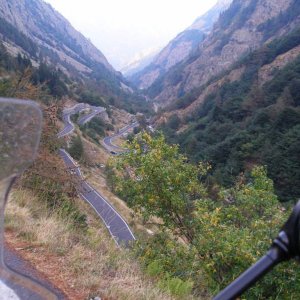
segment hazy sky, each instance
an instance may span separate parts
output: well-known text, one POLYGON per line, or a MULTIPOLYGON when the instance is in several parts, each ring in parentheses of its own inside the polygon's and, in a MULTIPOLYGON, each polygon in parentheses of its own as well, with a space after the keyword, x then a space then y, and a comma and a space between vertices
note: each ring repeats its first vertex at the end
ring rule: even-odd
POLYGON ((114 67, 119 70, 141 53, 153 50, 166 45, 167 43, 179 33, 192 24, 194 20, 205 12, 217 2, 217 0, 112 0, 45 0, 71 22, 73 26, 91 40, 103 53, 114 67))

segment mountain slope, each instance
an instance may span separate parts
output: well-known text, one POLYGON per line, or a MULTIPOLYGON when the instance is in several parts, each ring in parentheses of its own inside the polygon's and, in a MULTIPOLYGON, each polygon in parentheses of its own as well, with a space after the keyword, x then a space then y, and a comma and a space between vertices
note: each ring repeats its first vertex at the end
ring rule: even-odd
MULTIPOLYGON (((25 57, 26 65, 30 64, 38 70, 34 76, 35 83, 51 83, 52 95, 60 97, 68 95, 79 101, 90 101, 89 103, 95 105, 103 105, 103 100, 109 104, 132 111, 139 107, 143 98, 134 93, 120 73, 114 70, 105 57, 92 43, 79 32, 73 28, 71 24, 48 4, 41 0, 0 0, 0 48, 4 47, 9 54, 21 60, 25 57)), ((143 110, 147 104, 140 108, 143 110)))
POLYGON ((15 56, 20 55, 29 58, 33 66, 37 67, 42 63, 60 70, 69 77, 74 77, 81 81, 98 82, 98 88, 100 92, 107 96, 107 98, 124 92, 121 82, 125 82, 120 74, 115 71, 101 52, 87 39, 79 32, 75 30, 69 22, 49 5, 41 0, 0 0, 0 35, 2 43, 10 54, 15 56))
MULTIPOLYGON (((73 28, 69 22, 48 4, 42 1, 36 0, 0 0, 0 18, 8 22, 25 35, 37 45, 39 49, 47 49, 57 54, 61 60, 65 60, 70 64, 81 71, 88 71, 92 62, 99 63, 109 70, 113 72, 113 68, 109 64, 103 54, 89 41, 80 33, 73 28)), ((2 25, 1 33, 5 36, 4 29, 2 25)), ((17 42, 11 39, 11 42, 17 42)))
POLYGON ((203 40, 206 34, 210 32, 215 22, 218 18, 221 12, 227 8, 233 0, 220 0, 214 7, 205 14, 197 19, 191 26, 181 33, 174 39, 153 59, 152 63, 143 70, 129 77, 138 87, 144 89, 149 87, 156 79, 165 74, 168 70, 188 57, 199 45, 203 40))
POLYGON ((157 49, 152 49, 148 51, 143 52, 137 55, 136 55, 135 59, 128 63, 125 67, 121 69, 121 73, 126 77, 129 77, 141 71, 149 65, 151 64, 154 59, 161 49, 157 49))
POLYGON ((258 48, 267 42, 288 32, 299 24, 299 18, 297 12, 300 6, 298 0, 280 0, 276 1, 266 0, 235 0, 231 5, 229 9, 222 14, 214 29, 200 45, 193 55, 175 69, 171 70, 164 76, 155 82, 149 89, 149 95, 157 102, 163 106, 171 102, 198 87, 208 82, 212 77, 217 75, 227 69, 242 56, 258 48))
POLYGON ((298 1, 292 1, 288 10, 272 20, 263 25, 265 37, 269 40, 257 49, 241 57, 229 68, 217 76, 210 78, 208 82, 194 89, 166 107, 164 112, 157 122, 165 132, 171 141, 180 144, 182 149, 194 161, 204 160, 209 161, 213 168, 210 175, 212 183, 220 183, 230 186, 238 175, 250 169, 257 164, 266 165, 270 176, 274 181, 276 190, 281 200, 295 200, 300 197, 300 167, 299 163, 300 149, 299 139, 300 135, 300 103, 299 99, 300 91, 300 26, 299 22, 300 8, 298 1))

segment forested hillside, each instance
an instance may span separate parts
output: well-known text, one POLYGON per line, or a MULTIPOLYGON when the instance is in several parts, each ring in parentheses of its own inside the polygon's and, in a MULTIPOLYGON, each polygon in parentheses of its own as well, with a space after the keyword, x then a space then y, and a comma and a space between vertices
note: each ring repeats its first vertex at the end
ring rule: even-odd
MULTIPOLYGON (((298 157, 300 156, 299 132, 300 116, 299 105, 300 83, 300 29, 297 27, 279 38, 265 44, 258 49, 238 59, 231 67, 217 76, 213 77, 205 84, 194 89, 168 106, 159 120, 160 125, 171 141, 180 144, 182 150, 194 161, 204 160, 210 162, 213 167, 208 179, 212 185, 216 182, 228 186, 232 184, 238 174, 251 169, 253 165, 259 164, 266 165, 270 176, 274 181, 276 190, 281 200, 296 200, 300 195, 300 178, 298 157)), ((294 1, 288 11, 269 21, 260 25, 266 38, 270 38, 275 31, 299 16, 299 1, 294 1)))

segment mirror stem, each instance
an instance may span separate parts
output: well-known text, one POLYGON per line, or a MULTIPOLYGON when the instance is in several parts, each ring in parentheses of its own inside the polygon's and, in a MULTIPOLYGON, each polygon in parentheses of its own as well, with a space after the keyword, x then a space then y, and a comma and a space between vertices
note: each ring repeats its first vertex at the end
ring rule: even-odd
POLYGON ((241 295, 245 291, 249 288, 269 271, 276 265, 285 259, 285 252, 278 247, 274 246, 269 250, 265 256, 264 256, 252 266, 247 270, 215 297, 214 300, 226 300, 235 299, 241 295))
POLYGON ((300 201, 297 202, 289 218, 282 228, 267 254, 258 261, 241 275, 233 282, 217 295, 213 300, 224 300, 235 299, 252 286, 257 281, 276 265, 281 262, 293 258, 300 258, 300 252, 300 201))
POLYGON ((4 259, 4 239, 5 219, 5 208, 8 200, 8 196, 12 186, 16 179, 16 175, 3 180, 0 184, 0 262, 1 266, 5 266, 4 259))

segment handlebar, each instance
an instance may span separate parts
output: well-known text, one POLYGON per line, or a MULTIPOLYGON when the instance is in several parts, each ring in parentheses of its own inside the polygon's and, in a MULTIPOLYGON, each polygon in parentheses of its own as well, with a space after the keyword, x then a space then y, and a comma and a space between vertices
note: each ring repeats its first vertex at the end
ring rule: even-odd
POLYGON ((283 261, 300 256, 300 200, 294 208, 289 218, 282 228, 278 236, 277 236, 268 252, 259 260, 216 296, 212 299, 217 300, 226 300, 235 299, 252 286, 275 266, 283 261))

